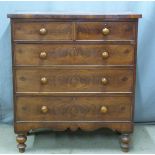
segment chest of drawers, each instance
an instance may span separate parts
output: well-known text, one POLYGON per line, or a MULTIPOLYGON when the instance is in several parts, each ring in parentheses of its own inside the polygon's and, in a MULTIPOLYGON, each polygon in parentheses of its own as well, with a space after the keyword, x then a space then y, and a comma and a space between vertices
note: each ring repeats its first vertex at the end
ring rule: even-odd
POLYGON ((109 14, 80 15, 74 14, 69 15, 61 14, 9 14, 8 17, 11 18, 12 38, 13 72, 14 102, 14 126, 17 137, 18 147, 20 152, 24 152, 26 147, 25 143, 27 138, 28 133, 37 129, 48 128, 58 131, 62 131, 68 129, 75 131, 79 129, 90 131, 100 128, 108 128, 121 133, 120 143, 123 151, 128 151, 129 145, 129 134, 133 132, 133 122, 134 100, 136 73, 136 59, 137 37, 138 19, 142 16, 138 14, 117 14, 119 15, 109 14))

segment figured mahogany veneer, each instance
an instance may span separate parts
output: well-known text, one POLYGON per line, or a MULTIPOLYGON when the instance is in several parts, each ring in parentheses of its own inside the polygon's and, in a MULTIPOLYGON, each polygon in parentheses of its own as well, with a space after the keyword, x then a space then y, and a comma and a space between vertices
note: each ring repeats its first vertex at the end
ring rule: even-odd
POLYGON ((137 23, 127 22, 78 22, 76 28, 77 26, 77 40, 134 40, 136 36, 135 35, 135 24, 137 23), (103 28, 108 28, 110 32, 109 33, 109 34, 105 36, 101 32, 103 28))
POLYGON ((44 65, 133 65, 134 63, 134 45, 118 45, 90 44, 39 44, 15 44, 14 49, 14 62, 16 66, 22 66, 39 65, 43 66, 44 65), (106 57, 102 54, 107 53, 109 54, 106 57), (43 55, 41 58, 41 54, 45 54, 44 58, 43 55))
POLYGON ((17 139, 19 151, 24 152, 26 147, 25 143, 29 132, 44 128, 50 128, 57 131, 63 131, 67 129, 74 131, 81 129, 87 131, 92 131, 101 128, 108 128, 121 133, 120 143, 123 151, 128 151, 129 145, 129 133, 133 133, 133 120, 134 100, 136 73, 136 59, 137 39, 138 19, 142 16, 138 14, 94 14, 90 15, 80 14, 44 14, 37 14, 9 14, 8 16, 11 20, 12 33, 13 73, 14 95, 14 123, 15 133, 18 134, 17 139))
POLYGON ((16 104, 17 113, 16 114, 17 122, 29 121, 32 122, 41 122, 48 121, 55 122, 60 121, 58 122, 69 121, 98 121, 108 121, 131 121, 132 117, 131 110, 132 97, 125 96, 113 97, 94 97, 88 96, 90 97, 17 97, 16 104), (104 105, 107 109, 107 112, 102 112, 101 109, 104 105), (41 108, 46 105, 47 111, 43 112, 41 108))
POLYGON ((118 69, 111 69, 103 68, 97 69, 99 68, 92 69, 94 68, 86 69, 75 69, 71 68, 67 69, 65 68, 61 69, 43 68, 40 69, 36 68, 35 70, 30 68, 15 69, 16 88, 16 92, 132 92, 133 90, 133 70, 131 69, 118 69), (103 83, 102 81, 105 77, 107 79, 107 83, 103 83), (47 80, 45 83, 41 82, 42 78, 44 78, 47 80))
POLYGON ((14 34, 14 40, 72 40, 73 33, 72 24, 71 22, 26 22, 28 23, 23 22, 15 23, 17 24, 13 24, 14 34), (40 30, 43 28, 47 29, 46 30, 45 34, 40 34, 40 30))

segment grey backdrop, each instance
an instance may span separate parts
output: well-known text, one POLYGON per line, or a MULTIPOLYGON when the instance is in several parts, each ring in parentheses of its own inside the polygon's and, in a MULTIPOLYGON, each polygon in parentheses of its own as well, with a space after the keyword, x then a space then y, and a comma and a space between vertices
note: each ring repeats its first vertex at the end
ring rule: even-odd
POLYGON ((8 123, 8 122, 12 122, 13 118, 12 101, 12 84, 11 61, 11 51, 10 32, 10 28, 9 19, 7 19, 7 13, 19 11, 29 11, 33 12, 34 11, 67 11, 96 12, 103 12, 101 11, 113 12, 117 11, 121 12, 125 12, 134 11, 132 12, 142 13, 143 17, 139 23, 138 50, 137 73, 136 97, 135 112, 135 122, 155 122, 155 61, 155 2, 0 2, 0 63, 0 121, 8 123))

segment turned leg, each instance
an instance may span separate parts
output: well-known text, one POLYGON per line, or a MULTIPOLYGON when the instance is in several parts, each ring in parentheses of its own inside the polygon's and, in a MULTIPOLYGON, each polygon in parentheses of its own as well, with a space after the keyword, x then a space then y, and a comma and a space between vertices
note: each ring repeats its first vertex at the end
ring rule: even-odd
POLYGON ((27 138, 26 134, 18 134, 16 138, 17 144, 18 142, 17 148, 18 148, 20 153, 21 153, 25 152, 26 144, 25 143, 27 139, 27 138))
POLYGON ((130 142, 129 138, 129 134, 123 133, 122 133, 120 138, 120 142, 121 148, 123 152, 128 152, 129 148, 129 140, 130 142))

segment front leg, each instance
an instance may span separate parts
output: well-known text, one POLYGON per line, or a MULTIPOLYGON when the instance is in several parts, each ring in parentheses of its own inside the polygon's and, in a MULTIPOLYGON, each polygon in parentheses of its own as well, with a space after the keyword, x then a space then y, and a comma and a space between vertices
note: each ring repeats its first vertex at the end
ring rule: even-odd
POLYGON ((130 140, 129 138, 129 134, 125 133, 122 133, 120 138, 120 142, 121 148, 123 152, 128 152, 129 148, 129 144, 130 140))
POLYGON ((25 152, 26 144, 25 143, 27 139, 27 135, 25 134, 18 134, 16 138, 17 143, 18 143, 17 147, 18 147, 20 153, 21 153, 25 152))

